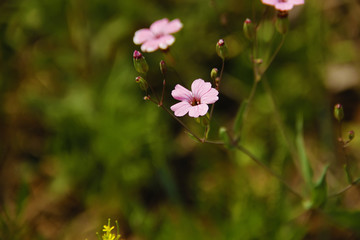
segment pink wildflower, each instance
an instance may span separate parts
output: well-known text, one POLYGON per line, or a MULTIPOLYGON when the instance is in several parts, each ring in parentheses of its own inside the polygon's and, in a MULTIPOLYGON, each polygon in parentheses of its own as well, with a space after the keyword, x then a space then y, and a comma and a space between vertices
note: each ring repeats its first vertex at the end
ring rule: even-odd
POLYGON ((136 31, 133 40, 134 43, 138 45, 142 44, 141 49, 144 52, 153 52, 160 48, 164 50, 174 43, 175 37, 170 34, 172 34, 179 31, 183 26, 179 19, 175 19, 169 22, 170 21, 166 18, 156 21, 151 25, 149 29, 145 28, 136 31))
POLYGON ((263 4, 271 5, 275 7, 275 9, 279 10, 280 11, 287 11, 291 10, 294 6, 295 5, 303 5, 305 0, 261 0, 263 4))
POLYGON ((190 117, 196 118, 204 115, 207 113, 209 108, 207 104, 211 104, 215 103, 218 99, 218 93, 219 93, 216 89, 211 87, 211 83, 205 81, 201 79, 196 79, 191 86, 191 91, 178 84, 175 87, 171 94, 175 99, 180 101, 182 101, 171 106, 171 110, 174 111, 175 116, 181 117, 188 113, 190 117))

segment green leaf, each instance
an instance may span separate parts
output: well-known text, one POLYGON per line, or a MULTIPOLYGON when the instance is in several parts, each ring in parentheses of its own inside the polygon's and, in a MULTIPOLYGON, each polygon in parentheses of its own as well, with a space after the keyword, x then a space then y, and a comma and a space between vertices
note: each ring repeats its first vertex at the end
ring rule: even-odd
POLYGON ((338 225, 342 227, 344 227, 350 229, 358 234, 360 233, 360 211, 352 211, 338 210, 334 210, 332 209, 326 212, 326 213, 331 219, 334 222, 338 225))
POLYGON ((312 207, 317 208, 324 206, 325 202, 326 204, 327 196, 327 188, 326 175, 329 165, 326 165, 324 168, 322 173, 319 179, 315 184, 312 194, 312 207))
POLYGON ((346 163, 343 167, 347 178, 347 182, 350 184, 354 183, 353 182, 352 176, 350 172, 349 165, 347 164, 346 163))
POLYGON ((248 104, 248 100, 244 100, 241 104, 238 110, 235 120, 233 130, 234 128, 234 133, 237 138, 241 133, 242 126, 244 117, 244 114, 248 104))
POLYGON ((313 176, 313 172, 307 156, 303 136, 303 120, 302 116, 298 116, 297 121, 297 129, 296 144, 299 156, 301 172, 307 187, 308 191, 313 189, 313 184, 312 180, 313 176))
POLYGON ((222 140, 224 143, 225 147, 230 148, 228 149, 232 149, 235 147, 233 147, 231 139, 227 132, 227 129, 224 127, 220 127, 219 132, 219 136, 222 140))
POLYGON ((191 133, 187 131, 185 131, 189 136, 191 138, 195 141, 199 143, 202 143, 198 140, 200 139, 198 139, 191 133))

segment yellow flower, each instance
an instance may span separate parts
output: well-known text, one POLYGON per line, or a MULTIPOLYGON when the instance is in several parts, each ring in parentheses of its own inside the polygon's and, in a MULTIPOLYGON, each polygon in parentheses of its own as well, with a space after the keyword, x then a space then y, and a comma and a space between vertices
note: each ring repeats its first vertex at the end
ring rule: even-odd
POLYGON ((111 226, 104 225, 103 228, 104 228, 103 231, 109 233, 113 230, 111 229, 114 229, 114 226, 110 227, 111 226))
MULTIPOLYGON (((108 219, 108 225, 104 225, 103 228, 103 232, 105 232, 103 236, 102 235, 102 240, 119 240, 121 236, 118 232, 116 235, 110 232, 114 229, 114 226, 111 226, 110 223, 110 219, 108 219)), ((98 234, 98 238, 100 239, 100 237, 98 234)), ((116 222, 116 223, 118 227, 117 220, 116 222)))

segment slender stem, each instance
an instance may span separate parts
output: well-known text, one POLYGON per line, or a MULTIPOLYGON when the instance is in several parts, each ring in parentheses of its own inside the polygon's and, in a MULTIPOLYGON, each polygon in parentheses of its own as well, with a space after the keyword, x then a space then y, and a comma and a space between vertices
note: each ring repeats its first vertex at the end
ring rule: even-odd
POLYGON ((161 103, 160 102, 160 100, 157 94, 154 90, 151 84, 149 82, 148 85, 149 86, 151 91, 155 96, 157 100, 158 103, 157 104, 161 103))
POLYGON ((338 139, 339 141, 343 142, 342 133, 342 121, 339 121, 338 134, 338 139))
POLYGON ((255 33, 255 38, 251 45, 251 58, 253 71, 253 75, 254 79, 253 83, 247 102, 246 109, 245 107, 243 118, 245 123, 248 113, 256 91, 259 80, 260 82, 261 76, 260 74, 259 76, 258 68, 258 64, 257 64, 255 59, 256 53, 256 49, 257 43, 256 39, 256 35, 255 33))
POLYGON ((221 67, 219 79, 218 88, 217 90, 219 90, 221 82, 223 75, 223 73, 225 65, 225 59, 222 59, 222 67, 221 67))
POLYGON ((163 80, 163 85, 161 98, 159 104, 159 106, 162 106, 163 104, 164 95, 166 83, 165 76, 163 80))
MULTIPOLYGON (((215 104, 216 103, 213 103, 210 110, 209 121, 205 128, 204 135, 203 140, 204 138, 204 142, 205 141, 207 137, 207 133, 209 129, 211 120, 212 118, 214 108, 215 104)), ((222 59, 222 66, 220 72, 217 89, 218 91, 220 88, 220 86, 223 75, 223 73, 225 65, 225 61, 226 60, 222 59)))
POLYGON ((295 148, 291 142, 291 141, 287 133, 286 132, 286 128, 282 120, 278 109, 275 100, 273 93, 269 84, 266 77, 263 80, 263 83, 265 90, 267 93, 270 99, 271 104, 272 104, 275 117, 275 120, 277 124, 281 134, 285 140, 285 142, 291 154, 294 161, 295 162, 296 162, 295 159, 297 159, 297 153, 295 148))
POLYGON ((279 52, 284 43, 285 39, 285 35, 283 33, 281 40, 281 41, 273 54, 270 58, 270 59, 267 65, 263 70, 261 74, 262 75, 264 74, 274 60, 275 58, 279 52))
POLYGON ((157 102, 153 99, 152 99, 150 95, 146 95, 148 96, 144 97, 145 100, 150 100, 151 102, 159 106, 159 103, 157 102), (145 99, 145 98, 146 98, 147 99, 145 99))
POLYGON ((169 110, 163 105, 160 105, 160 107, 164 109, 168 114, 178 122, 191 134, 199 141, 203 143, 204 141, 204 139, 202 139, 199 137, 192 131, 178 118, 169 110))
POLYGON ((224 142, 220 141, 205 140, 204 143, 206 143, 218 145, 224 145, 224 142))
MULTIPOLYGON (((256 57, 257 41, 256 34, 255 37, 254 41, 251 46, 252 50, 251 55, 251 60, 253 65, 254 81, 250 94, 248 98, 248 103, 246 109, 245 108, 244 118, 246 118, 247 114, 249 110, 248 110, 255 94, 257 87, 258 82, 261 80, 262 76, 268 68, 273 61, 283 45, 283 44, 285 40, 285 35, 282 35, 282 38, 280 43, 271 57, 269 62, 265 69, 261 72, 259 68, 259 64, 255 58, 256 57)), ((255 27, 258 28, 258 25, 255 27)))
POLYGON ((173 56, 170 51, 170 48, 167 49, 162 51, 164 54, 167 61, 165 61, 170 63, 170 65, 175 66, 176 64, 175 58, 173 56))
POLYGON ((298 193, 290 186, 288 184, 283 178, 276 173, 269 167, 259 160, 248 150, 244 147, 240 145, 236 145, 236 148, 242 152, 250 158, 260 166, 267 172, 271 175, 277 179, 292 193, 299 198, 302 199, 302 196, 298 193))
POLYGON ((346 148, 348 142, 344 142, 344 140, 342 136, 342 121, 339 121, 338 134, 339 134, 338 139, 338 140, 341 144, 341 148, 345 159, 345 169, 347 176, 349 182, 352 183, 353 181, 353 177, 350 171, 349 161, 349 157, 347 153, 346 148))
POLYGON ((338 192, 328 196, 330 198, 338 196, 344 193, 353 187, 360 183, 360 178, 358 179, 347 186, 343 189, 338 192))

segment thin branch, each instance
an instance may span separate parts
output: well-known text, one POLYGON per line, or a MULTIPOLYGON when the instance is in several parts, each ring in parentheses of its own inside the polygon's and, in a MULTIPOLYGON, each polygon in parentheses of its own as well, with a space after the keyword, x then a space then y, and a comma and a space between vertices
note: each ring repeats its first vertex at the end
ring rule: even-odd
POLYGON ((163 105, 160 105, 162 106, 158 106, 165 110, 168 114, 178 122, 191 134, 199 141, 203 143, 204 141, 204 139, 202 139, 199 137, 184 124, 186 123, 184 123, 178 118, 169 110, 163 105))
POLYGON ((298 193, 290 186, 288 184, 281 176, 276 173, 270 168, 262 162, 255 157, 251 152, 244 147, 240 145, 236 145, 236 148, 242 152, 254 161, 260 166, 267 172, 271 175, 277 179, 292 193, 297 197, 301 199, 302 199, 302 196, 298 193))
POLYGON ((359 184, 360 182, 360 178, 358 179, 347 186, 343 189, 336 193, 332 194, 328 196, 330 198, 338 196, 344 193, 353 187, 359 184))
MULTIPOLYGON (((203 140, 206 141, 207 135, 206 137, 209 128, 212 117, 215 104, 216 103, 213 103, 210 110, 209 121, 209 122, 206 126, 205 128, 203 140)), ((219 82, 217 88, 218 91, 220 89, 220 85, 223 75, 223 73, 225 65, 225 61, 226 60, 222 59, 222 66, 220 71, 219 82)))

